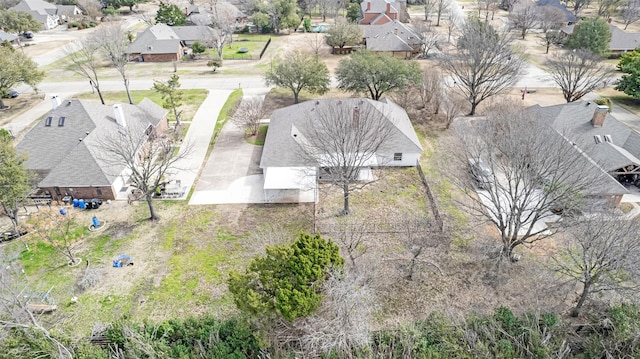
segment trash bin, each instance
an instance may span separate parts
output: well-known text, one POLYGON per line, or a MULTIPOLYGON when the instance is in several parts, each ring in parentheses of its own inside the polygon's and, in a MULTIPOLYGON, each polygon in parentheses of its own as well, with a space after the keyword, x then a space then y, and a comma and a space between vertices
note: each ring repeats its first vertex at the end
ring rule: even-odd
POLYGON ((78 206, 79 208, 79 200, 74 198, 73 201, 73 207, 77 208, 78 206))
POLYGON ((82 209, 86 209, 86 205, 84 199, 80 199, 78 202, 78 207, 82 209))

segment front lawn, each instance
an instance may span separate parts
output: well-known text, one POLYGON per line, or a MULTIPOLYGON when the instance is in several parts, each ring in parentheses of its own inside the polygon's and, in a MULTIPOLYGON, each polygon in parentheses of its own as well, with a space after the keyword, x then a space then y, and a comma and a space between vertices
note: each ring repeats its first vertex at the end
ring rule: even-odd
MULTIPOLYGON (((240 59, 258 59, 261 52, 270 37, 269 35, 247 34, 238 34, 234 39, 232 43, 224 46, 223 53, 223 60, 240 59), (237 52, 242 48, 246 48, 248 51, 244 53, 237 52)), ((211 50, 215 55, 215 50, 211 50)))

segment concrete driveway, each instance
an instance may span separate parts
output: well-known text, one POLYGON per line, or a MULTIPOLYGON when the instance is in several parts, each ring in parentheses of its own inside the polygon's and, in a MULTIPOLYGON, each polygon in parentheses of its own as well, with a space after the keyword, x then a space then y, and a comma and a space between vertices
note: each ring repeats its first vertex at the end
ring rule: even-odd
MULTIPOLYGON (((196 185, 194 192, 189 203, 193 205, 205 204, 244 203, 265 203, 263 188, 264 179, 259 164, 262 152, 262 146, 251 145, 244 140, 244 130, 229 121, 225 125, 221 131, 214 147, 196 185)), ((268 89, 247 89, 244 93, 245 98, 256 96, 264 97, 268 89)))

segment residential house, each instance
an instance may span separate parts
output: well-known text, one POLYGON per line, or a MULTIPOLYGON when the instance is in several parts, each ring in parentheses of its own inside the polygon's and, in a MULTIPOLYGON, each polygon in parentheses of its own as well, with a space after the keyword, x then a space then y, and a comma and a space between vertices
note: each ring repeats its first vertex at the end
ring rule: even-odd
POLYGON ((575 14, 568 10, 567 7, 558 0, 538 0, 536 3, 537 8, 541 8, 547 6, 553 7, 559 9, 565 16, 564 21, 557 27, 565 26, 573 24, 578 20, 575 14))
POLYGON ((264 185, 265 197, 277 202, 285 198, 300 198, 315 194, 318 179, 322 180, 324 170, 321 161, 311 159, 303 154, 302 147, 312 131, 311 125, 317 120, 320 113, 329 113, 330 109, 341 108, 358 114, 373 114, 365 120, 376 121, 385 121, 382 126, 392 126, 386 144, 367 162, 367 166, 360 169, 361 178, 370 178, 372 166, 415 166, 423 150, 408 116, 404 109, 387 99, 380 101, 357 98, 347 99, 324 99, 308 101, 274 111, 271 117, 263 149, 260 166, 264 174, 264 185))
POLYGON ((54 4, 41 0, 23 0, 15 6, 10 9, 30 13, 33 17, 43 25, 42 29, 47 30, 57 27, 59 24, 59 20, 58 7, 54 4))
MULTIPOLYGON (((213 22, 210 9, 200 6, 195 5, 191 5, 185 8, 185 15, 187 16, 186 20, 188 25, 205 26, 211 26, 213 22)), ((235 26, 236 30, 240 30, 244 25, 247 21, 248 17, 244 12, 240 10, 236 4, 231 4, 235 9, 236 12, 235 17, 235 26)))
POLYGON ((381 25, 358 25, 364 31, 364 42, 368 50, 376 52, 382 52, 389 53, 395 56, 406 58, 410 58, 421 52, 422 38, 417 32, 407 25, 399 21, 395 20, 381 25))
POLYGON ((109 156, 99 143, 127 127, 140 137, 141 146, 151 134, 161 135, 167 127, 166 111, 148 99, 144 99, 138 105, 122 104, 107 106, 90 101, 73 99, 61 101, 56 95, 52 99, 53 108, 30 130, 16 147, 18 151, 27 155, 26 168, 37 174, 39 191, 55 200, 59 200, 66 196, 77 198, 86 198, 115 199, 119 191, 126 191, 129 171, 124 164, 116 165, 105 160, 109 156))
POLYGON ((60 18, 60 22, 66 23, 67 22, 82 17, 83 13, 82 10, 75 5, 56 5, 58 9, 58 14, 60 18))
POLYGON ((194 41, 199 40, 203 42, 215 35, 215 31, 207 26, 175 26, 171 27, 165 24, 157 24, 148 28, 143 32, 138 34, 135 40, 129 47, 126 52, 131 60, 150 62, 161 62, 176 61, 182 58, 185 53, 186 47, 191 46, 194 41))
MULTIPOLYGON (((609 51, 615 53, 622 53, 634 50, 640 46, 640 32, 627 32, 611 24, 609 24, 612 36, 609 45, 609 51)), ((572 34, 576 24, 572 24, 561 28, 561 32, 566 36, 572 34)))
POLYGON ((619 204, 623 195, 630 193, 623 185, 628 186, 634 184, 640 187, 640 135, 613 117, 608 111, 608 107, 598 105, 592 102, 575 102, 566 104, 544 107, 538 105, 532 106, 526 109, 534 118, 538 118, 546 123, 582 153, 586 160, 580 165, 582 170, 597 174, 602 173, 607 176, 600 176, 597 188, 588 195, 608 198, 614 206, 619 204))
POLYGON ((379 25, 396 20, 407 22, 408 18, 406 15, 406 1, 376 0, 366 0, 361 3, 361 14, 362 18, 359 22, 360 25, 379 25))

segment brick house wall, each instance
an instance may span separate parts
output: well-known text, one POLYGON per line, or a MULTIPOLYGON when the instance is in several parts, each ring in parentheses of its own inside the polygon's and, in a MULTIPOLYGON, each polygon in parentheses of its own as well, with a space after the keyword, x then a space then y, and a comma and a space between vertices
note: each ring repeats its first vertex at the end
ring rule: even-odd
POLYGON ((142 55, 144 63, 145 62, 166 62, 177 61, 181 58, 179 53, 167 53, 165 54, 144 54, 142 55))
POLYGON ((74 198, 85 199, 90 199, 97 198, 105 200, 116 200, 116 194, 114 190, 111 186, 101 186, 95 187, 45 187, 40 189, 49 193, 54 201, 62 201, 63 197, 68 195, 74 198))

